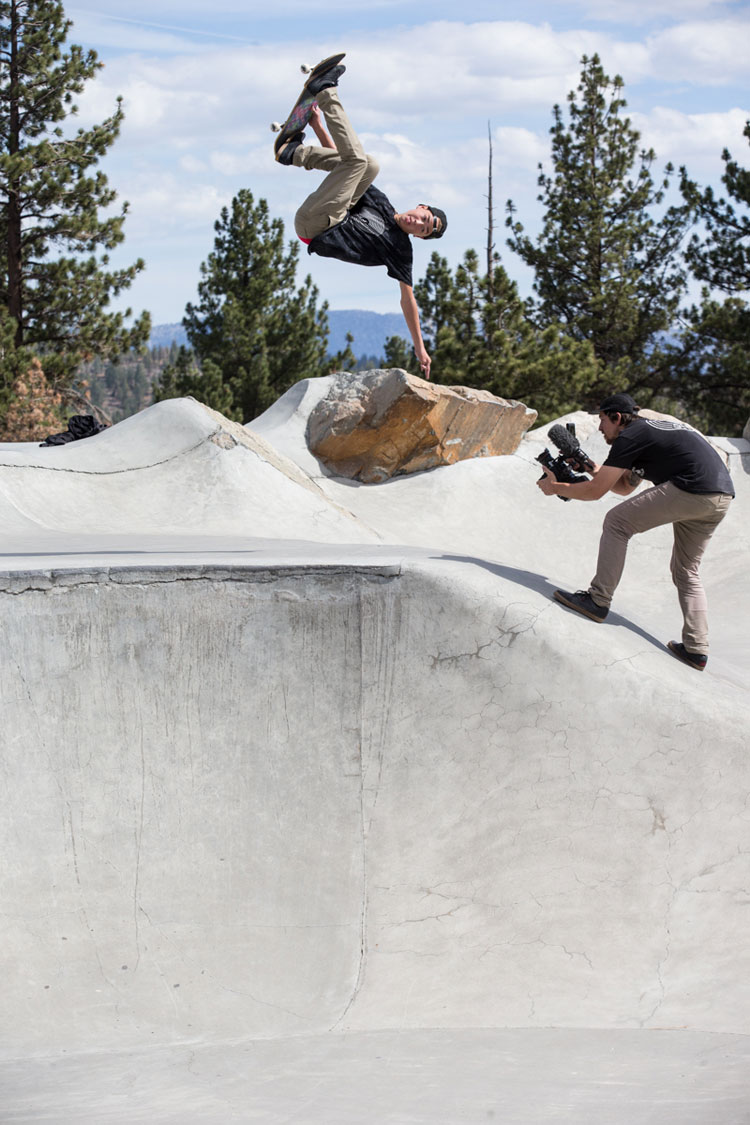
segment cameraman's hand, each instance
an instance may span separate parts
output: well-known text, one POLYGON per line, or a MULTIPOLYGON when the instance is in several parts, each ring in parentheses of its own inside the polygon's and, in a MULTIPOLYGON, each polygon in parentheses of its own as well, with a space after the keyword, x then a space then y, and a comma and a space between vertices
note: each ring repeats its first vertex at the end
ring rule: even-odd
POLYGON ((557 495, 556 487, 557 483, 553 473, 544 465, 542 467, 544 476, 537 481, 537 485, 544 494, 548 496, 552 496, 557 495))

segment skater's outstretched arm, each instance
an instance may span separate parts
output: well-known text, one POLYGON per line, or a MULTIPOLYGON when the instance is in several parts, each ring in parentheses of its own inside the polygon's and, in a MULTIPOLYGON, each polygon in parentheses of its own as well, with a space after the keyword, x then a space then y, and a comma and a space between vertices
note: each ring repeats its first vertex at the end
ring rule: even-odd
POLYGON ((323 116, 319 108, 316 103, 313 109, 310 116, 309 122, 322 148, 335 149, 335 145, 332 139, 326 130, 323 121, 323 116))
POLYGON ((430 380, 431 359, 426 351, 422 337, 417 303, 413 292, 413 288, 404 282, 400 282, 401 296, 400 302, 402 311, 413 342, 416 355, 425 379, 430 380))

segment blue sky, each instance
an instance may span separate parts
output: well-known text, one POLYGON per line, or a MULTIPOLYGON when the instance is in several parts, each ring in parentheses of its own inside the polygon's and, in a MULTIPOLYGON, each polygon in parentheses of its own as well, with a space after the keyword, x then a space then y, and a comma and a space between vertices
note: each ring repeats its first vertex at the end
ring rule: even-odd
MULTIPOLYGON (((415 245, 415 278, 421 276, 434 247, 455 265, 470 246, 481 251, 486 241, 488 121, 492 130, 496 241, 507 271, 527 293, 531 278, 504 243, 504 202, 511 197, 530 233, 540 220, 536 183, 538 162, 548 163, 552 106, 577 85, 581 55, 598 52, 608 74, 623 76, 629 115, 657 156, 656 166, 685 164, 699 182, 719 185, 725 146, 747 167, 750 157, 742 130, 750 115, 750 3, 706 0, 585 0, 559 3, 529 0, 522 5, 476 0, 425 5, 401 0, 370 0, 360 10, 348 0, 329 0, 322 12, 302 0, 150 0, 97 0, 96 8, 68 6, 72 41, 96 49, 105 67, 79 98, 79 124, 90 125, 111 112, 117 95, 123 95, 126 117, 122 133, 103 165, 112 185, 130 205, 125 244, 112 259, 119 264, 142 256, 148 264, 121 304, 150 309, 155 324, 181 320, 187 302, 195 299, 200 264, 211 251, 218 212, 243 187, 268 200, 272 215, 282 218, 291 240, 293 214, 318 175, 274 164, 270 121, 284 118, 301 88, 300 64, 346 50, 347 71, 340 84, 341 99, 366 145, 382 165, 378 183, 399 210, 427 200, 447 211, 450 229, 441 243, 415 245)), ((380 269, 359 268, 302 254, 299 278, 309 271, 331 308, 362 308, 398 312, 398 286, 380 269)))

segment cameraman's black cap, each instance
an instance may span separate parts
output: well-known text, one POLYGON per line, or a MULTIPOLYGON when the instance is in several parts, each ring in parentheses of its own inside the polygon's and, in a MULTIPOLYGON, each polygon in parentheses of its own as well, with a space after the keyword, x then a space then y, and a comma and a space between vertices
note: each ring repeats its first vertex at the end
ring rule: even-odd
POLYGON ((639 412, 639 407, 631 396, 625 393, 617 393, 608 397, 602 402, 597 410, 589 412, 594 414, 605 413, 630 413, 634 414, 639 412))

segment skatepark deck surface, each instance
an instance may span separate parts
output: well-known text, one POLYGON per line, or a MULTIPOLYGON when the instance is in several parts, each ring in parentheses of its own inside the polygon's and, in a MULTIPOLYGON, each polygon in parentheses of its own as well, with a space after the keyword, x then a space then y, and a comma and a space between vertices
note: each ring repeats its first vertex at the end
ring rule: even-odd
MULTIPOLYGON (((0 509, 7 531, 1 552, 3 760, 7 809, 3 832, 3 944, 7 960, 0 1081, 3 1122, 654 1122, 735 1125, 750 1121, 749 811, 748 442, 721 440, 738 495, 707 554, 703 571, 711 606, 712 652, 705 674, 684 667, 663 646, 679 634, 679 610, 669 575, 670 532, 662 528, 633 543, 618 598, 605 625, 594 624, 554 603, 551 591, 588 585, 607 499, 597 504, 559 504, 533 487, 544 430, 529 435, 515 456, 472 461, 370 487, 326 475, 304 447, 305 417, 327 381, 300 383, 250 428, 238 427, 189 399, 162 403, 91 439, 58 449, 0 446, 0 509)), ((597 435, 576 415, 582 444, 600 460, 597 435)))

